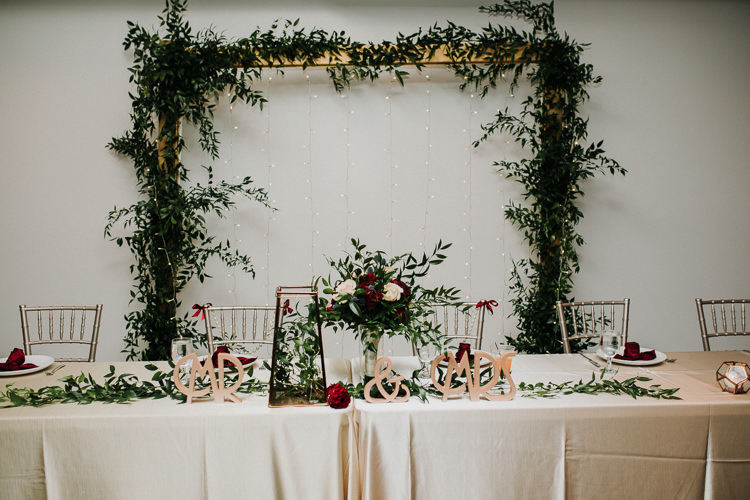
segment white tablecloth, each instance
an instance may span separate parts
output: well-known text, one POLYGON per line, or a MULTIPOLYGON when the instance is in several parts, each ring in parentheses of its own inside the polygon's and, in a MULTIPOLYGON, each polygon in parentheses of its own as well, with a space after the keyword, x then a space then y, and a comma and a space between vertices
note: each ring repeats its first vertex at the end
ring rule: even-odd
MULTIPOLYGON (((0 408, 0 498, 20 499, 177 499, 182 500, 246 498, 269 499, 290 498, 330 500, 358 497, 357 468, 354 444, 351 407, 347 410, 336 410, 326 407, 268 408, 267 397, 249 396, 240 403, 215 404, 213 400, 180 405, 171 399, 137 401, 127 405, 109 404, 61 404, 40 408, 0 408)), ((79 364, 69 363, 52 378, 41 373, 13 379, 19 386, 42 387, 67 374, 90 373, 99 377, 108 371, 110 363, 79 364)), ((349 363, 344 360, 331 360, 326 363, 328 378, 333 381, 349 376, 349 363)), ((136 373, 143 381, 152 378, 141 363, 113 363, 118 373, 136 373)), ((0 379, 3 388, 10 379, 0 379)))
MULTIPOLYGON (((744 498, 750 490, 750 396, 722 394, 715 382, 715 370, 726 359, 750 361, 745 353, 670 353, 678 361, 653 367, 620 367, 618 380, 642 374, 665 387, 680 387, 681 402, 605 395, 572 395, 554 399, 530 399, 518 396, 507 402, 470 402, 467 396, 444 403, 434 398, 426 405, 414 400, 407 403, 386 405, 357 401, 355 405, 362 499, 506 498, 521 499, 681 498, 744 498)), ((518 355, 513 362, 513 378, 517 382, 588 380, 596 369, 578 355, 518 355)))
MULTIPOLYGON (((118 499, 123 498, 196 499, 256 498, 265 499, 401 499, 470 498, 474 499, 653 498, 707 499, 744 498, 750 489, 750 396, 722 394, 715 382, 715 369, 725 360, 750 361, 750 356, 742 352, 670 353, 678 361, 653 367, 620 367, 619 379, 642 374, 665 387, 680 387, 681 402, 602 395, 574 395, 551 399, 516 398, 505 402, 471 402, 465 397, 444 403, 436 399, 398 404, 370 404, 359 400, 347 410, 316 407, 268 409, 266 397, 248 396, 240 404, 204 402, 185 405, 167 399, 138 401, 127 405, 55 405, 43 408, 0 408, 0 498, 27 499, 118 499)), ((578 355, 518 355, 512 363, 515 382, 587 380, 596 369, 578 355)), ((1 380, 31 387, 49 385, 55 378, 84 371, 100 376, 108 371, 110 363, 70 364, 53 378, 40 374, 1 380)), ((327 382, 357 378, 358 361, 327 360, 327 382)), ((149 380, 150 374, 139 363, 114 363, 117 373, 131 372, 149 380)), ((414 358, 394 358, 394 366, 407 376, 419 365, 414 358)))

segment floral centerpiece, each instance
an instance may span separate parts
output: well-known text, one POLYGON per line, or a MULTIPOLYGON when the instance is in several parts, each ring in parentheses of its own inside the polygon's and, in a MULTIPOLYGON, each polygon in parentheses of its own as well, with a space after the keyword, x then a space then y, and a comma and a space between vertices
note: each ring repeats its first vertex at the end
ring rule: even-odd
POLYGON ((400 335, 416 345, 439 341, 442 333, 432 319, 432 304, 458 303, 458 290, 451 287, 425 288, 416 281, 428 274, 430 268, 443 262, 446 257, 442 252, 452 245, 439 241, 430 255, 425 254, 419 259, 409 253, 389 258, 383 251, 370 251, 356 239, 351 239, 355 252, 339 260, 327 259, 334 270, 330 277, 321 279, 324 286, 323 293, 331 297, 321 297, 323 321, 330 327, 352 330, 362 343, 365 357, 365 376, 373 376, 378 345, 383 335, 393 336, 400 335))

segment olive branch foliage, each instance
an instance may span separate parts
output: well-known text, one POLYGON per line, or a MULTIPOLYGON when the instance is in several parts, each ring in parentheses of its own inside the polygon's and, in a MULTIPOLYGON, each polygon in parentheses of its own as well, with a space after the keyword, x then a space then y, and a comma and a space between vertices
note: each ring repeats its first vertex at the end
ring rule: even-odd
MULTIPOLYGON (((590 379, 558 383, 548 382, 538 382, 534 383, 520 382, 517 386, 517 393, 522 397, 534 399, 538 398, 547 399, 576 394, 596 395, 600 394, 621 395, 629 396, 635 399, 646 397, 657 399, 674 400, 682 400, 676 394, 680 388, 665 388, 658 384, 652 384, 645 386, 638 383, 652 381, 652 379, 642 376, 631 377, 621 381, 605 377, 603 372, 597 374, 593 371, 590 379)), ((409 389, 411 395, 425 402, 429 402, 428 397, 442 398, 442 393, 431 383, 426 383, 418 378, 415 371, 411 379, 403 379, 398 383, 409 389)), ((347 384, 340 382, 348 391, 352 398, 365 399, 365 384, 361 382, 357 384, 347 384)), ((383 380, 383 389, 391 393, 396 390, 395 384, 383 380)), ((440 384, 444 384, 445 374, 443 370, 439 368, 437 377, 440 384)), ((463 382, 456 377, 452 377, 450 387, 456 387, 463 382)), ((480 385, 490 378, 486 370, 482 372, 480 385)), ((503 379, 498 380, 498 391, 505 393, 502 387, 503 379)), ((375 390, 371 395, 376 398, 383 398, 375 390)))
MULTIPOLYGON (((144 367, 153 373, 151 380, 140 380, 136 375, 127 373, 117 374, 114 366, 110 365, 109 372, 103 376, 103 382, 97 382, 91 374, 68 375, 59 379, 62 385, 45 386, 39 389, 33 389, 6 384, 6 391, 0 390, 0 403, 9 403, 3 407, 22 406, 40 407, 60 403, 90 404, 95 402, 125 404, 140 399, 159 399, 170 398, 184 403, 187 397, 178 390, 173 380, 173 370, 163 372, 155 364, 148 364, 144 367)), ((253 378, 253 367, 247 369, 248 376, 235 391, 244 394, 258 394, 267 392, 267 384, 253 378)), ((206 378, 196 377, 195 384, 196 392, 211 385, 206 378)), ((169 361, 170 369, 175 366, 169 361)))
POLYGON ((518 320, 519 335, 507 339, 520 353, 562 352, 554 301, 570 299, 573 275, 579 271, 577 249, 585 242, 575 229, 583 215, 576 203, 583 195, 582 184, 598 173, 626 173, 617 162, 606 157, 601 142, 588 142, 587 121, 579 112, 588 97, 587 87, 602 80, 580 58, 585 46, 556 31, 553 3, 533 3, 529 0, 509 0, 479 9, 492 17, 515 17, 529 23, 530 31, 490 24, 477 33, 450 22, 445 27, 436 25, 377 44, 365 44, 351 40, 344 32, 300 28, 299 21, 276 22, 267 30, 257 29, 247 37, 230 41, 210 28, 195 33, 184 18, 188 0, 167 0, 158 28, 153 32, 129 21, 124 48, 133 51, 131 128, 107 146, 130 159, 135 167, 139 197, 137 203, 110 212, 104 235, 130 250, 136 262, 129 267, 136 280, 130 299, 141 308, 126 314, 125 350, 129 359, 167 359, 171 338, 195 333, 186 315, 178 318, 179 294, 192 279, 206 279, 206 261, 213 256, 252 275, 252 259, 232 249, 230 243, 210 234, 206 214, 222 217, 235 206, 236 194, 268 207, 267 193, 248 177, 236 183, 214 182, 212 166, 207 164, 208 185, 190 185, 188 167, 180 161, 185 144, 180 130, 189 125, 198 130, 200 148, 216 161, 220 142, 212 120, 218 101, 229 92, 232 100, 261 108, 267 99, 255 86, 264 69, 282 72, 291 60, 304 69, 323 62, 337 92, 358 81, 376 80, 383 74, 393 75, 402 85, 408 78, 407 65, 421 72, 427 59, 440 51, 450 58, 448 65, 460 79, 459 90, 471 89, 486 99, 499 85, 513 89, 526 80, 534 89, 517 116, 500 109, 473 146, 489 141, 495 133, 508 133, 528 154, 518 161, 503 160, 494 164, 499 174, 523 185, 523 201, 508 204, 503 215, 522 233, 532 256, 515 261, 511 278, 513 316, 518 320))
MULTIPOLYGON (((0 390, 0 408, 19 407, 41 407, 53 404, 89 404, 97 402, 107 404, 127 404, 139 399, 160 399, 169 398, 182 402, 186 402, 186 396, 177 389, 172 378, 172 370, 164 372, 151 363, 144 367, 153 373, 151 380, 141 380, 135 375, 126 373, 117 374, 113 365, 100 384, 89 374, 69 375, 59 379, 62 385, 47 386, 37 389, 24 388, 6 384, 5 391, 0 390)), ((561 383, 544 382, 530 383, 520 382, 516 388, 522 397, 535 398, 553 398, 574 394, 596 394, 626 395, 634 398, 645 397, 670 400, 681 400, 676 394, 679 388, 664 388, 656 383, 643 388, 638 382, 651 382, 649 377, 637 376, 621 381, 604 378, 603 372, 598 376, 594 372, 588 381, 568 381, 561 383)), ((418 379, 415 371, 411 379, 404 379, 399 383, 408 387, 412 395, 424 402, 428 402, 428 396, 441 397, 441 393, 432 385, 418 379)), ((248 395, 266 395, 268 390, 268 384, 253 378, 253 368, 249 367, 246 378, 236 391, 248 395)), ((355 384, 339 382, 349 393, 352 398, 364 399, 364 383, 355 384)), ((199 390, 208 386, 208 382, 197 377, 195 389, 199 390)), ((395 385, 383 380, 384 389, 391 392, 396 390, 395 385)), ((452 385, 460 383, 456 378, 451 380, 452 385)), ((445 374, 440 372, 440 382, 444 380, 445 374)), ((483 373, 482 377, 488 378, 489 374, 483 373)))

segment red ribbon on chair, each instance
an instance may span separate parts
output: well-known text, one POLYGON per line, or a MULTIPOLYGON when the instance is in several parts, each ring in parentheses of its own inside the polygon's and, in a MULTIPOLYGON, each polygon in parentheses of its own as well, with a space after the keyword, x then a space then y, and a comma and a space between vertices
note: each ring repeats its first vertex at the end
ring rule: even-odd
POLYGON ((208 307, 212 306, 211 302, 204 305, 196 304, 192 305, 192 309, 196 310, 192 317, 197 317, 199 314, 201 320, 204 320, 205 316, 205 308, 208 307))
POLYGON ((479 308, 484 307, 492 314, 494 314, 493 309, 493 307, 497 307, 499 303, 495 300, 488 300, 486 301, 480 301, 476 304, 476 308, 479 308))
POLYGON ((290 306, 290 302, 288 298, 283 304, 282 307, 282 315, 289 314, 290 314, 294 311, 293 310, 290 306))

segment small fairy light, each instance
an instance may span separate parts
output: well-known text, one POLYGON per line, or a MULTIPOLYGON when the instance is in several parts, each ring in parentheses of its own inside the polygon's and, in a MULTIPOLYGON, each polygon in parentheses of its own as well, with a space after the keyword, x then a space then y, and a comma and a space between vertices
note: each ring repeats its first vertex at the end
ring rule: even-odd
POLYGON ((435 196, 432 191, 433 178, 431 164, 431 146, 432 142, 431 125, 432 115, 430 111, 432 107, 431 88, 431 74, 425 74, 424 76, 428 86, 425 92, 426 98, 426 104, 425 111, 426 123, 425 127, 426 135, 425 155, 426 153, 425 168, 425 176, 426 180, 425 185, 425 208, 423 224, 420 230, 422 233, 422 242, 420 242, 420 247, 426 244, 428 221, 429 223, 431 200, 435 200, 435 196))
POLYGON ((349 241, 351 228, 351 217, 355 213, 351 210, 350 203, 350 198, 348 194, 350 191, 350 171, 353 166, 350 155, 351 155, 351 151, 350 144, 351 144, 350 129, 351 122, 350 121, 352 115, 351 102, 347 94, 341 94, 340 99, 346 99, 347 110, 346 117, 346 125, 343 131, 345 135, 345 177, 344 181, 345 187, 345 193, 342 194, 345 204, 344 211, 346 215, 345 220, 345 233, 344 241, 349 241))
MULTIPOLYGON (((228 156, 224 163, 229 168, 230 174, 235 180, 239 178, 235 171, 234 159, 233 157, 235 136, 239 131, 239 126, 236 124, 234 114, 234 107, 231 101, 232 91, 227 92, 226 96, 230 101, 228 107, 230 123, 230 127, 228 145, 228 156)), ((235 211, 230 211, 228 207, 224 207, 224 211, 231 217, 232 225, 232 231, 233 241, 237 246, 242 243, 242 239, 240 238, 238 229, 241 225, 235 221, 235 211)), ((237 282, 235 269, 232 266, 231 272, 227 273, 227 279, 232 281, 227 293, 235 297, 237 296, 233 293, 236 291, 237 282)))
MULTIPOLYGON (((270 301, 272 290, 270 283, 270 264, 271 254, 270 245, 271 225, 277 220, 272 209, 277 200, 273 199, 270 203, 270 207, 266 208, 266 227, 263 235, 265 246, 265 261, 261 267, 264 277, 262 287, 265 291, 266 295, 266 300, 270 301)), ((266 166, 267 188, 269 194, 273 185, 272 176, 276 166, 272 161, 270 143, 271 106, 266 106, 265 121, 265 129, 263 132, 265 144, 264 149, 266 166)), ((266 89, 266 95, 270 95, 272 89, 271 85, 272 79, 270 75, 267 80, 266 89)))
POLYGON ((305 75, 308 91, 308 127, 307 142, 305 146, 306 156, 307 176, 306 183, 308 186, 308 193, 304 200, 309 201, 310 213, 311 240, 310 259, 309 267, 314 271, 312 263, 315 257, 316 237, 319 233, 315 228, 316 219, 314 215, 315 211, 315 205, 313 197, 314 190, 313 181, 313 169, 312 144, 314 132, 312 119, 314 95, 313 97, 310 75, 305 75))
POLYGON ((467 298, 473 294, 472 274, 473 274, 471 263, 474 257, 473 252, 473 245, 472 220, 473 216, 472 195, 472 158, 473 148, 471 147, 473 140, 474 117, 477 113, 475 106, 476 93, 470 93, 467 102, 467 108, 468 114, 466 127, 463 129, 466 134, 466 140, 465 155, 466 153, 463 184, 465 188, 463 197, 465 201, 463 214, 464 218, 464 224, 463 231, 466 235, 468 241, 467 250, 467 259, 465 266, 467 269, 467 274, 465 278, 467 281, 467 298))
POLYGON ((385 113, 388 125, 387 138, 387 143, 386 152, 388 156, 388 163, 391 167, 389 170, 390 197, 389 210, 389 225, 386 237, 388 241, 388 253, 393 254, 393 246, 392 237, 394 225, 394 206, 396 203, 396 192, 398 188, 398 184, 394 176, 394 174, 398 166, 394 164, 393 153, 393 129, 392 106, 392 101, 391 97, 393 85, 395 84, 395 80, 391 79, 388 85, 388 91, 385 97, 386 106, 385 113))

